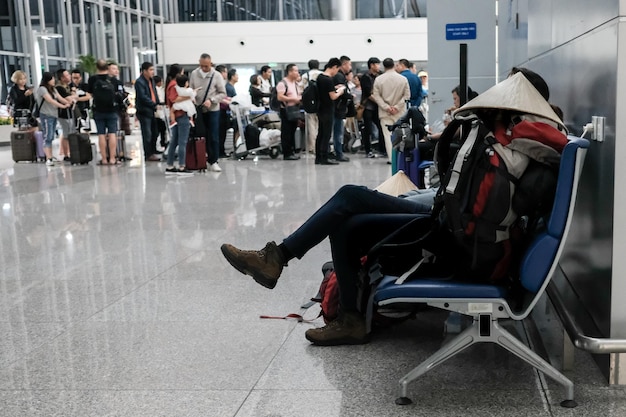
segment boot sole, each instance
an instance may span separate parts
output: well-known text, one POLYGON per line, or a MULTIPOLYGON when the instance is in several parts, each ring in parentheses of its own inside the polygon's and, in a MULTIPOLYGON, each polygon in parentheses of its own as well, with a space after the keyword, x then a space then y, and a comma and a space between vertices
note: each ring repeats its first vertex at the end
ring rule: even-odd
POLYGON ((241 273, 253 277, 254 281, 266 288, 272 289, 276 286, 277 280, 263 275, 255 274, 247 270, 244 266, 239 264, 237 260, 231 254, 226 248, 223 244, 220 249, 223 255, 230 264, 237 270, 241 273))
POLYGON ((328 340, 315 340, 311 338, 305 333, 306 339, 315 345, 320 346, 327 346, 350 345, 358 345, 365 344, 369 343, 370 339, 369 337, 362 339, 348 338, 328 340))

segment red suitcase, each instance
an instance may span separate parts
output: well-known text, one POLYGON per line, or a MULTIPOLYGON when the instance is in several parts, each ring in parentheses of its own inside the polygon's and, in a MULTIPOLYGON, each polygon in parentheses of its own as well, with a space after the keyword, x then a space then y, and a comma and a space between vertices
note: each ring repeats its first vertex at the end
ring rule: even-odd
POLYGON ((198 137, 196 138, 189 138, 187 143, 186 150, 185 167, 190 170, 206 171, 207 167, 206 146, 206 141, 204 137, 198 137))

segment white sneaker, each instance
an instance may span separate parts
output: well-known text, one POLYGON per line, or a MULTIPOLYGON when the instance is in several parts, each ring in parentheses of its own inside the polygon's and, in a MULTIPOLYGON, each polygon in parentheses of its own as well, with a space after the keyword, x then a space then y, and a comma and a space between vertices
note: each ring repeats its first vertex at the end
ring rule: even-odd
POLYGON ((46 162, 46 166, 54 166, 54 161, 51 159, 47 159, 46 162))
POLYGON ((210 165, 210 171, 215 172, 221 172, 222 170, 218 164, 217 162, 215 163, 210 165))

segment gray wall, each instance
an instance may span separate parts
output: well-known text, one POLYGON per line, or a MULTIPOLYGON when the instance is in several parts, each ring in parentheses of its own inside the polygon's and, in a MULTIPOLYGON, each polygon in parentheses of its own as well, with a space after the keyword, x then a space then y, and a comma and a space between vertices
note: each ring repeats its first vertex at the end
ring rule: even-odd
MULTIPOLYGON (((625 337, 622 317, 626 317, 621 307, 612 299, 612 295, 626 278, 615 275, 613 254, 616 248, 613 233, 615 215, 618 211, 615 199, 617 116, 617 111, 620 55, 618 51, 619 29, 619 0, 593 1, 593 8, 587 0, 513 0, 509 2, 500 2, 499 38, 500 71, 501 77, 514 65, 525 66, 543 75, 551 89, 551 102, 561 107, 565 113, 564 121, 572 134, 580 135, 583 127, 594 115, 607 117, 607 133, 605 143, 593 142, 587 156, 568 246, 561 261, 562 270, 555 279, 566 296, 570 309, 576 312, 586 331, 591 335, 609 337, 625 337)), ((606 356, 597 360, 606 375, 610 376, 609 362, 606 356)))

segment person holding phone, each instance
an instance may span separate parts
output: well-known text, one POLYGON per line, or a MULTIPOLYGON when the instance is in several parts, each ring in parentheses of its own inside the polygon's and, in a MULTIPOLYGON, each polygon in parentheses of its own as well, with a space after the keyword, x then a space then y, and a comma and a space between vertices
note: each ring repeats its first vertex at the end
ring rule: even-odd
POLYGON ((9 93, 9 100, 10 104, 9 109, 10 115, 15 118, 22 117, 27 117, 32 107, 33 92, 34 90, 32 86, 27 86, 27 76, 23 71, 17 70, 11 75, 11 80, 14 84, 9 93))

